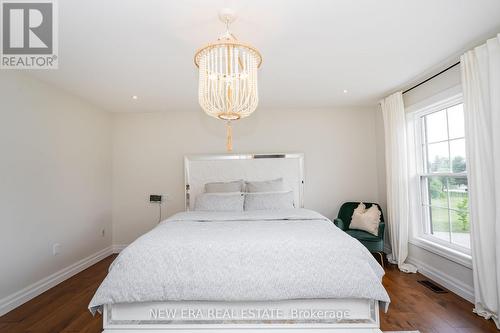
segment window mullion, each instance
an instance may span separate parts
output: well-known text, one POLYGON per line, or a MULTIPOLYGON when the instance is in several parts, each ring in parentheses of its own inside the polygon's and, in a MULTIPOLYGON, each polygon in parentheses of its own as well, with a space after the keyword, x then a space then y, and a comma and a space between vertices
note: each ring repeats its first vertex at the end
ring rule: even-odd
POLYGON ((423 118, 424 122, 424 126, 421 130, 421 135, 423 136, 424 140, 424 151, 423 149, 424 156, 423 161, 424 165, 422 166, 425 173, 429 172, 428 165, 428 142, 427 131, 428 133, 427 126, 427 118, 425 117, 423 118))
POLYGON ((452 223, 451 220, 450 199, 449 183, 449 179, 447 176, 446 179, 446 183, 447 201, 447 207, 448 207, 447 211, 448 215, 449 233, 449 240, 451 244, 452 223))
POLYGON ((426 191, 426 203, 427 207, 423 207, 426 213, 426 220, 425 222, 426 226, 425 230, 429 232, 431 234, 433 233, 432 218, 432 210, 430 206, 431 202, 430 201, 431 196, 429 183, 429 179, 425 177, 424 183, 425 181, 426 191))
POLYGON ((448 110, 447 108, 445 112, 446 118, 446 122, 447 140, 448 154, 449 172, 453 172, 452 170, 451 151, 450 139, 449 128, 449 121, 448 114, 448 110))

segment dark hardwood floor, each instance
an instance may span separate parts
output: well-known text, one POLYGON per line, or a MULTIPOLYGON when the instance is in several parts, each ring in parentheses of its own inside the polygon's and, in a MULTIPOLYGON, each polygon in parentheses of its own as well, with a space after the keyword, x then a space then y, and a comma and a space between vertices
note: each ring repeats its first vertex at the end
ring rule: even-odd
MULTIPOLYGON (((479 317, 472 313, 472 304, 451 293, 437 294, 419 284, 418 280, 424 278, 419 274, 406 274, 399 272, 395 266, 386 265, 386 275, 384 279, 384 284, 390 295, 392 302, 388 313, 381 313, 381 330, 419 330, 423 333, 458 333, 497 332, 494 324, 479 317)), ((105 278, 108 266, 116 256, 111 256, 103 260, 5 315, 0 318, 0 333, 18 333, 23 332, 36 333, 79 332, 98 333, 102 332, 102 319, 100 315, 92 317, 87 308, 89 302, 100 282, 105 278)))

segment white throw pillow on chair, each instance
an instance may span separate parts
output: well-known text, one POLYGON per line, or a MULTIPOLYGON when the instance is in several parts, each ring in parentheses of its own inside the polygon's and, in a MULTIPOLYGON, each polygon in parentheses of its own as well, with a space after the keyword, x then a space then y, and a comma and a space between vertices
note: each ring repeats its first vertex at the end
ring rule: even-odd
POLYGON ((381 217, 381 212, 377 206, 378 205, 373 204, 370 208, 366 209, 365 203, 360 203, 353 213, 349 229, 356 229, 365 231, 378 237, 378 228, 380 223, 381 217))

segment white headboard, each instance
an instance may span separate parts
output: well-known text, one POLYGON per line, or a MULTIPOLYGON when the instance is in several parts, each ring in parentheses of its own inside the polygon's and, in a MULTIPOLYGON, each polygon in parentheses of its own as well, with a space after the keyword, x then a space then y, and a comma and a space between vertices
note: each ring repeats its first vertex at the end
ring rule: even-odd
POLYGON ((303 207, 304 165, 304 155, 301 153, 279 153, 275 154, 235 154, 213 155, 195 155, 185 156, 185 188, 186 192, 185 201, 186 210, 193 210, 196 196, 204 192, 204 184, 211 182, 220 182, 237 180, 256 181, 270 180, 282 177, 286 187, 294 191, 294 199, 296 207, 303 207))

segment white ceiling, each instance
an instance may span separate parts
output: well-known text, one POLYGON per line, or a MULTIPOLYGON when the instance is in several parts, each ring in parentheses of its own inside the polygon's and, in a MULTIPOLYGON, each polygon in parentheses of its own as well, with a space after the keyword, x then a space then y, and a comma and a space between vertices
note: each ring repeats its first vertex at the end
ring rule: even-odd
POLYGON ((239 39, 249 42, 261 50, 264 59, 259 75, 260 108, 318 108, 351 105, 374 105, 378 99, 395 89, 402 87, 454 60, 459 53, 500 31, 500 0, 255 0, 251 1, 139 0, 60 0, 59 5, 59 70, 31 72, 35 76, 76 94, 109 111, 145 111, 198 110, 197 97, 197 70, 193 63, 193 54, 198 47, 215 39, 224 30, 217 18, 219 8, 230 7, 237 11, 238 19, 231 29, 239 39), (139 95, 138 100, 132 100, 131 95, 139 95))

